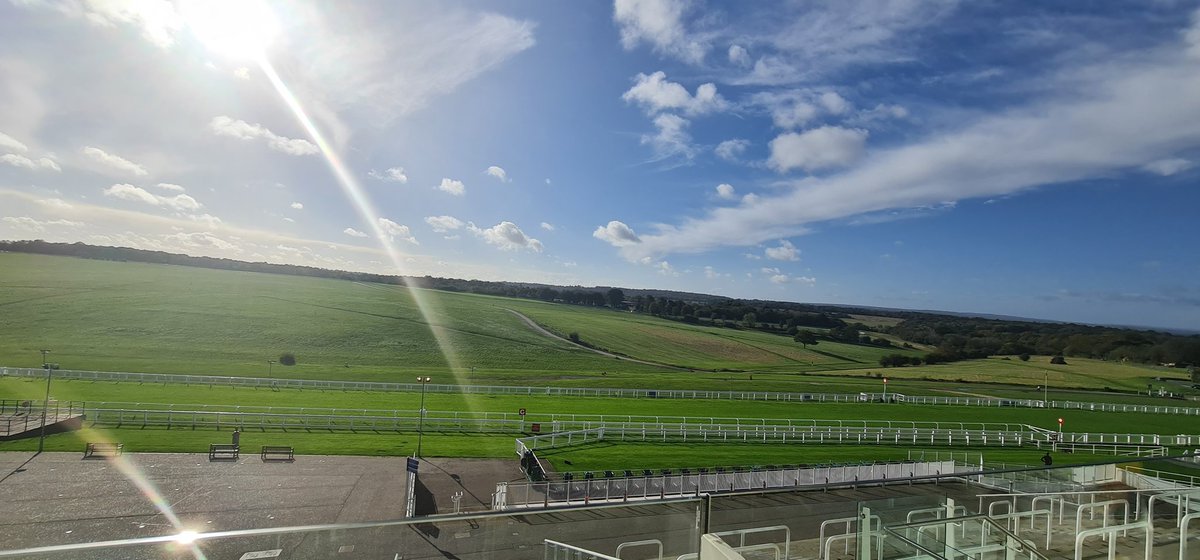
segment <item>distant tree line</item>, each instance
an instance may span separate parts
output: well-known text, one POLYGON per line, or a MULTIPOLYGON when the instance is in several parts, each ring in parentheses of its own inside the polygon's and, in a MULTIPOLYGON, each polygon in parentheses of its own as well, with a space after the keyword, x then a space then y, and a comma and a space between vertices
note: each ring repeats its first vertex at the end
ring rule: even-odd
POLYGON ((1200 335, 1184 336, 1162 332, 1075 324, 1004 320, 925 314, 910 314, 900 323, 885 330, 890 334, 911 342, 935 346, 934 362, 979 358, 997 355, 1019 356, 1033 354, 1074 357, 1153 364, 1172 364, 1180 368, 1200 364, 1200 335))

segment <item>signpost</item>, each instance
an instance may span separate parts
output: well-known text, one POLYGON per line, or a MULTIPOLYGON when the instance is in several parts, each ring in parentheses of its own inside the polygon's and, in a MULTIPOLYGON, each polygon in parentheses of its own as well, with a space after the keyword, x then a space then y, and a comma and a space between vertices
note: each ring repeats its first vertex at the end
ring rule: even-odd
POLYGON ((415 488, 419 464, 419 459, 416 457, 409 457, 406 462, 407 478, 405 517, 410 518, 415 517, 415 488))

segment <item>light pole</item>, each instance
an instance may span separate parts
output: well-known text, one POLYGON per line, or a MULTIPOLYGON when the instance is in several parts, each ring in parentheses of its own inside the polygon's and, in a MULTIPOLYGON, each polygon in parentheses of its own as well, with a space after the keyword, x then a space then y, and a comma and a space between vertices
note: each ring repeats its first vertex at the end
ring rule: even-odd
POLYGON ((418 421, 418 445, 416 453, 417 458, 421 458, 421 450, 423 431, 423 420, 425 413, 425 399, 426 385, 431 381, 431 377, 425 376, 419 376, 416 381, 421 384, 421 397, 418 421))
POLYGON ((47 354, 52 351, 48 349, 41 349, 42 359, 42 366, 46 373, 46 390, 42 408, 41 430, 39 440, 38 452, 39 454, 43 451, 46 432, 47 416, 51 383, 51 369, 47 361, 47 354))
POLYGON ((1048 407, 1048 372, 1045 372, 1044 383, 1043 387, 1044 391, 1043 407, 1048 407))
POLYGON ((269 365, 269 369, 268 376, 269 378, 273 378, 272 377, 273 364, 275 363, 275 360, 267 360, 269 365))

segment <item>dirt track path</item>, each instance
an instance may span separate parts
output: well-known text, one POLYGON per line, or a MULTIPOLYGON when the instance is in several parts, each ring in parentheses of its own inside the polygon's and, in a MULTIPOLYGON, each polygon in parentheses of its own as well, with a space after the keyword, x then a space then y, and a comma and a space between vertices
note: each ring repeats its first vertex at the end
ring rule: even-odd
POLYGON ((661 363, 636 359, 608 352, 583 345, 562 337, 544 328, 528 317, 521 313, 511 309, 505 308, 509 312, 514 314, 522 320, 531 328, 542 335, 565 342, 591 352, 601 355, 631 362, 683 371, 694 371, 687 368, 661 363))

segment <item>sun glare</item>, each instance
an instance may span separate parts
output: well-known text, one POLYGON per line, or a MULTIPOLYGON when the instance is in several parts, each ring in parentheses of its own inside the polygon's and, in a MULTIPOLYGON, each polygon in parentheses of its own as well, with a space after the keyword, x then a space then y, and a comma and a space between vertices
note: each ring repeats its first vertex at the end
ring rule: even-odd
POLYGON ((180 4, 180 13, 194 37, 209 49, 224 56, 242 59, 258 59, 279 33, 279 23, 271 9, 266 3, 258 0, 186 0, 180 4))

